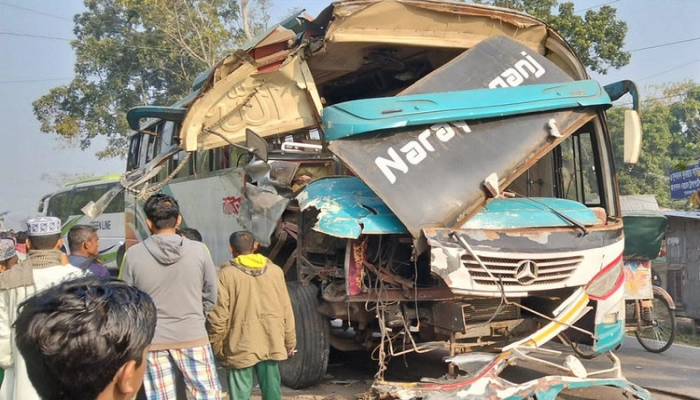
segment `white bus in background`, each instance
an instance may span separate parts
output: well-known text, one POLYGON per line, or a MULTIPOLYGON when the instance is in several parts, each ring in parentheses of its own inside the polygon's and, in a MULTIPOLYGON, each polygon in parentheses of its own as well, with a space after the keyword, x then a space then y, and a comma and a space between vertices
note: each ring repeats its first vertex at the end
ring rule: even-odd
POLYGON ((117 196, 100 216, 92 219, 82 213, 81 208, 91 201, 96 201, 119 181, 120 174, 104 176, 68 182, 64 188, 43 197, 40 201, 38 210, 41 215, 57 217, 61 219, 62 225, 61 234, 64 240, 64 244, 68 252, 67 234, 70 228, 78 224, 85 224, 92 225, 97 229, 100 240, 100 258, 105 266, 109 269, 112 274, 116 274, 118 269, 117 262, 117 252, 124 242, 125 223, 124 212, 124 196, 117 196))

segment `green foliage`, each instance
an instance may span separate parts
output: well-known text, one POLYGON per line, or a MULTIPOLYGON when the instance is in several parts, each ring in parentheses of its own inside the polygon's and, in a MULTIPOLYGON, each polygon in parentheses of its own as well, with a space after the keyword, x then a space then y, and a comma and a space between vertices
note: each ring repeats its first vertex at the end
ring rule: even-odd
POLYGON ((484 2, 492 5, 509 8, 528 13, 539 18, 551 26, 567 40, 586 67, 601 74, 606 74, 609 68, 620 68, 630 63, 630 53, 622 51, 627 31, 627 23, 616 19, 616 9, 609 6, 602 6, 597 11, 592 9, 586 11, 584 16, 574 14, 574 2, 564 2, 560 4, 557 0, 493 0, 484 2), (551 12, 555 9, 559 10, 557 16, 551 12))
POLYGON ((33 103, 34 112, 41 125, 41 132, 56 134, 79 144, 82 149, 89 147, 93 139, 99 136, 107 138, 107 147, 97 153, 98 158, 122 156, 126 153, 126 136, 129 132, 124 113, 133 106, 151 104, 171 104, 188 93, 195 77, 204 70, 213 66, 228 49, 234 48, 243 31, 237 24, 238 10, 237 0, 85 0, 86 11, 74 17, 76 39, 71 44, 76 53, 75 78, 67 85, 54 88, 33 103))
MULTIPOLYGON (((41 132, 56 134, 87 149, 97 137, 107 138, 107 147, 97 153, 99 158, 125 155, 126 137, 129 132, 124 113, 133 106, 151 104, 170 105, 188 93, 192 82, 199 73, 213 66, 222 56, 247 36, 254 35, 266 27, 270 0, 244 0, 246 15, 241 15, 237 0, 85 0, 86 11, 74 18, 76 39, 71 44, 76 53, 75 78, 67 85, 54 88, 33 103, 34 112, 41 125, 41 132), (245 27, 237 22, 242 18, 246 21, 245 27)), ((571 44, 587 66, 597 72, 605 73, 608 67, 618 68, 629 63, 629 54, 620 50, 627 30, 626 23, 615 20, 615 8, 603 6, 597 11, 588 10, 584 17, 573 14, 573 2, 559 4, 559 16, 551 13, 558 4, 557 0, 492 0, 492 4, 514 8, 538 16, 558 30, 571 44)))
POLYGON ((643 103, 642 112, 643 142, 639 161, 635 166, 627 167, 623 165, 623 120, 624 108, 620 107, 608 111, 609 125, 615 151, 615 160, 617 167, 621 195, 642 194, 654 194, 661 206, 672 208, 688 208, 688 201, 671 201, 670 196, 669 171, 680 164, 693 163, 699 153, 695 145, 700 125, 700 86, 690 82, 682 82, 665 87, 660 98, 649 100, 643 103))
POLYGON ((690 81, 687 81, 665 86, 662 91, 664 99, 671 99, 675 100, 670 104, 670 112, 673 118, 673 123, 671 129, 680 133, 684 137, 696 154, 698 149, 697 145, 700 138, 700 86, 690 81))

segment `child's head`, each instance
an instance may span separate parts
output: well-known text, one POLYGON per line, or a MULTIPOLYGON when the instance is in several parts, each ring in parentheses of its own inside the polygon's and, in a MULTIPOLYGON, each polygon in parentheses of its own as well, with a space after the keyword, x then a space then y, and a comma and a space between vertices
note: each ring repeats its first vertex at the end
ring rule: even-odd
POLYGON ((119 280, 90 276, 60 283, 28 299, 20 305, 20 311, 15 323, 17 347, 25 360, 30 381, 43 399, 59 400, 66 399, 84 400, 105 399, 129 399, 135 397, 142 383, 146 364, 146 351, 154 335, 156 322, 156 310, 152 299, 145 293, 119 280))
POLYGON ((179 234, 184 237, 194 241, 202 242, 202 236, 200 232, 196 229, 192 228, 182 228, 179 230, 179 234))
POLYGON ((229 240, 230 248, 229 246, 230 252, 234 255, 245 255, 254 253, 257 250, 258 244, 255 240, 253 235, 249 232, 245 231, 238 231, 231 234, 229 240))

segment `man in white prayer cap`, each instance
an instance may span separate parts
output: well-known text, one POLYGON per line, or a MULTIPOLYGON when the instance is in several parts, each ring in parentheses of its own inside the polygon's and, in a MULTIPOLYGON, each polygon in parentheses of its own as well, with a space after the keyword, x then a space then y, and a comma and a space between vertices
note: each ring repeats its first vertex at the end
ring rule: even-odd
POLYGON ((17 316, 18 305, 34 294, 57 284, 63 281, 83 276, 83 272, 78 268, 70 265, 64 254, 58 249, 62 247, 60 219, 53 217, 39 217, 27 221, 28 247, 27 259, 17 264, 12 268, 0 274, 0 367, 5 370, 4 380, 0 389, 0 400, 41 400, 28 378, 25 361, 17 350, 13 325, 17 316))

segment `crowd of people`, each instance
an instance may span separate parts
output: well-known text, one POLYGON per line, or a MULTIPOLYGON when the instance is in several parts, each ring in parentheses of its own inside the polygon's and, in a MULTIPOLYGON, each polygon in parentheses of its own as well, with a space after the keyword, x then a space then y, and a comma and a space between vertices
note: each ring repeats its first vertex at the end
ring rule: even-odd
POLYGON ((250 399, 253 383, 253 375, 257 376, 264 399, 281 399, 281 381, 278 362, 294 354, 296 343, 294 317, 282 270, 265 257, 256 252, 258 245, 250 232, 233 232, 229 238, 232 259, 217 268, 199 233, 193 229, 179 228, 182 221, 177 200, 165 194, 155 194, 145 202, 144 209, 151 236, 126 251, 119 279, 113 278, 99 260, 99 232, 89 225, 76 225, 67 232, 68 255, 61 239, 61 221, 53 217, 41 217, 28 220, 25 242, 19 233, 0 238, 0 367, 4 372, 0 393, 0 400, 129 399, 176 399, 178 380, 184 381, 187 399, 226 399, 217 372, 217 363, 229 370, 229 399, 250 399))

